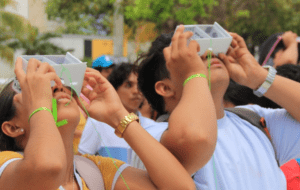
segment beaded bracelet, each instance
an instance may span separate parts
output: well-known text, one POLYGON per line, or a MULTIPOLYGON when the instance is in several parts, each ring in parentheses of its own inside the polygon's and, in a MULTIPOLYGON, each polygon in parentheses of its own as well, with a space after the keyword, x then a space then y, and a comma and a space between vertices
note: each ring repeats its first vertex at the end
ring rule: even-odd
POLYGON ((202 77, 203 78, 207 78, 205 74, 197 73, 199 74, 196 74, 192 75, 185 80, 183 84, 183 86, 185 86, 187 82, 194 78, 202 77))
POLYGON ((30 116, 29 117, 28 122, 30 122, 31 117, 36 113, 43 110, 49 111, 51 114, 52 116, 52 114, 51 110, 46 107, 41 107, 32 112, 30 116))

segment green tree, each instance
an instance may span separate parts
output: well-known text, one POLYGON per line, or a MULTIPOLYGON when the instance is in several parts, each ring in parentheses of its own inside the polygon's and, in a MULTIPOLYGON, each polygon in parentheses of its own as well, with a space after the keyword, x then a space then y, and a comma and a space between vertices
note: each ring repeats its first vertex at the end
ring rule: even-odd
MULTIPOLYGON (((156 24, 157 29, 161 31, 168 31, 173 30, 178 23, 191 24, 196 24, 196 18, 209 16, 208 15, 209 10, 212 10, 212 6, 217 4, 214 0, 123 0, 123 5, 121 10, 125 17, 125 24, 136 29, 137 27, 137 21, 149 21, 156 24)), ((109 23, 112 21, 112 17, 114 10, 114 5, 115 0, 48 0, 46 10, 49 19, 54 20, 58 18, 62 21, 64 21, 66 26, 66 31, 69 33, 81 33, 89 31, 90 33, 94 33, 99 29, 105 29, 109 34, 112 30, 109 23)))
POLYGON ((196 21, 199 23, 212 23, 216 21, 229 31, 235 32, 243 36, 252 52, 254 51, 254 46, 259 45, 269 36, 274 33, 281 32, 288 30, 292 30, 295 32, 300 32, 298 27, 300 23, 299 14, 299 9, 298 12, 295 8, 297 1, 283 0, 237 0, 218 0, 219 6, 214 7, 210 17, 200 18, 196 21))
POLYGON ((72 51, 71 49, 67 50, 55 45, 49 41, 52 38, 61 37, 61 35, 54 33, 49 33, 39 34, 38 29, 35 27, 30 27, 30 31, 25 37, 20 39, 16 39, 9 43, 8 42, 8 47, 9 47, 15 50, 17 49, 21 49, 25 50, 24 54, 29 55, 41 55, 66 54, 67 51, 72 51))
MULTIPOLYGON (((212 24, 216 21, 229 31, 235 32, 243 36, 249 46, 253 50, 254 46, 260 44, 269 36, 274 33, 291 30, 300 34, 300 0, 123 0, 123 5, 121 10, 124 15, 126 25, 132 29, 132 39, 136 39, 139 29, 142 28, 141 23, 154 23, 159 33, 161 33, 173 31, 178 24, 212 24)), ((94 33, 98 30, 100 24, 108 33, 112 32, 112 20, 111 16, 114 10, 113 4, 116 0, 48 0, 47 12, 50 19, 55 19, 59 18, 66 23, 67 31, 82 32, 83 28, 94 33)))
POLYGON ((15 5, 15 1, 11 0, 0 0, 0 52, 0 57, 5 60, 11 64, 13 63, 14 54, 14 50, 6 45, 13 39, 16 38, 22 38, 28 31, 29 22, 24 18, 18 15, 5 11, 4 8, 8 5, 14 6, 15 5))
POLYGON ((48 16, 48 19, 61 21, 65 23, 65 28, 60 30, 67 33, 80 34, 96 34, 98 30, 104 30, 108 32, 111 32, 109 27, 110 17, 113 13, 113 4, 115 0, 47 0, 46 12, 48 16))
POLYGON ((126 3, 124 15, 126 19, 129 24, 134 23, 138 20, 139 21, 150 21, 156 24, 159 31, 164 32, 168 32, 173 31, 178 24, 197 24, 197 18, 204 18, 208 17, 214 6, 218 4, 216 1, 212 0, 136 0, 132 1, 126 3))

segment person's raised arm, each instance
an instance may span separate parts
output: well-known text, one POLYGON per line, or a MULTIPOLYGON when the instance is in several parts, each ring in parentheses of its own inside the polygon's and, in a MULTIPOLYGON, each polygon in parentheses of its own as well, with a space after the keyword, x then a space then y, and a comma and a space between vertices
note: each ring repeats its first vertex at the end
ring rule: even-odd
POLYGON ((282 36, 282 39, 285 47, 284 49, 277 52, 275 57, 274 60, 274 67, 280 66, 284 64, 297 64, 298 60, 298 43, 296 40, 297 36, 298 35, 290 31, 286 31, 282 36))
POLYGON ((52 106, 51 100, 52 96, 50 81, 54 80, 57 85, 62 85, 60 80, 51 66, 46 63, 40 63, 38 60, 30 59, 28 65, 26 75, 22 68, 22 59, 18 58, 16 62, 15 71, 16 76, 20 84, 23 93, 15 95, 14 99, 14 103, 19 112, 17 117, 25 117, 24 122, 17 127, 28 125, 30 126, 24 130, 24 138, 28 138, 27 142, 22 141, 22 146, 25 146, 23 159, 15 161, 8 165, 2 174, 0 180, 0 185, 2 190, 7 189, 22 189, 27 190, 54 189, 59 187, 66 172, 66 154, 62 139, 54 121, 52 114, 47 111, 39 111, 32 116, 28 124, 29 115, 37 109, 41 107, 46 107, 51 110, 52 106))
MULTIPOLYGON (((143 129, 137 121, 132 121, 127 127, 123 133, 123 137, 137 154, 143 162, 147 170, 145 171, 130 167, 127 168, 122 172, 126 185, 120 177, 119 177, 116 184, 115 189, 119 190, 127 189, 126 183, 131 190, 140 189, 172 189, 176 190, 189 189, 196 189, 193 181, 189 174, 173 155, 147 132, 143 129)), ((121 102, 114 88, 100 73, 88 68, 86 74, 85 80, 93 87, 93 91, 90 90, 84 87, 82 91, 91 101, 91 103, 87 109, 91 117, 95 119, 106 123, 116 129, 122 119, 129 114, 121 102)))
POLYGON ((217 136, 217 121, 215 108, 208 84, 207 65, 205 65, 197 53, 199 50, 199 44, 195 41, 191 41, 188 47, 187 44, 187 40, 191 37, 192 33, 188 32, 183 33, 184 27, 180 26, 175 33, 172 39, 172 45, 164 49, 164 53, 167 67, 170 73, 171 80, 176 84, 176 93, 179 97, 180 101, 171 114, 169 120, 169 126, 162 136, 161 143, 175 155, 191 175, 201 168, 210 160, 215 148, 217 136), (190 80, 183 86, 184 81, 190 77, 198 74, 203 74, 207 76, 207 78, 200 77, 196 77, 190 80))
MULTIPOLYGON (((259 65, 259 64, 248 50, 245 42, 243 38, 235 33, 231 33, 233 39, 232 46, 231 50, 228 56, 222 55, 219 57, 224 61, 229 72, 231 78, 238 83, 242 85, 247 86, 252 89, 256 90, 263 84, 267 77, 268 71, 259 65)), ((276 75, 274 81, 270 87, 264 95, 264 96, 268 98, 287 110, 296 120, 300 122, 300 101, 299 97, 300 91, 300 83, 294 81, 287 78, 276 75)))

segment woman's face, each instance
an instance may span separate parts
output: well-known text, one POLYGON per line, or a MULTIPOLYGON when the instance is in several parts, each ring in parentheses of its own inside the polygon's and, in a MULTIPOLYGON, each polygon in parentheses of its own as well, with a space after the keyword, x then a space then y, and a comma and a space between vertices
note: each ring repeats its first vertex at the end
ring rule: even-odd
MULTIPOLYGON (((78 106, 76 101, 74 97, 71 98, 71 92, 68 88, 64 87, 58 88, 60 87, 55 86, 53 87, 52 88, 53 96, 57 101, 57 120, 58 122, 67 118, 68 124, 66 125, 60 128, 71 127, 75 129, 79 122, 80 114, 78 106)), ((14 105, 16 106, 17 112, 17 117, 13 119, 18 123, 22 124, 21 129, 22 127, 25 131, 29 131, 28 116, 32 113, 29 113, 23 105, 22 94, 16 94, 14 97, 14 105)), ((73 97, 75 94, 75 92, 73 92, 73 97)))

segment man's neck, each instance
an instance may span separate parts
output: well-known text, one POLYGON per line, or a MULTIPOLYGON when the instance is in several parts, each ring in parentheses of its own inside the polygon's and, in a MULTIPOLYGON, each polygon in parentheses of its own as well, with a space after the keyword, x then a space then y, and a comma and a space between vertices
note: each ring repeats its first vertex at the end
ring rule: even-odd
POLYGON ((224 112, 224 106, 223 99, 223 95, 213 95, 215 94, 212 95, 215 106, 216 111, 217 119, 219 119, 223 118, 225 113, 224 112))

